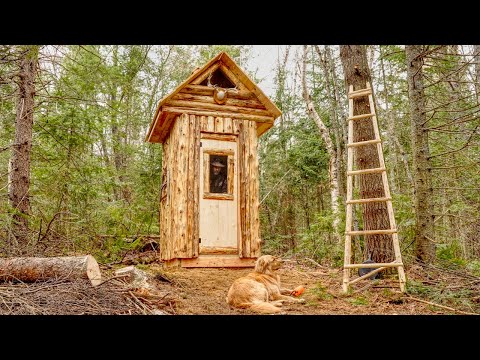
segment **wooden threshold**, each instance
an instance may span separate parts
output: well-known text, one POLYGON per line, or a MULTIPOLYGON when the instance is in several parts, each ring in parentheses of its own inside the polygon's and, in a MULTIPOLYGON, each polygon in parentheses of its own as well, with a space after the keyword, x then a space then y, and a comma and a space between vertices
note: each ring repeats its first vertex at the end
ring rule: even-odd
POLYGON ((238 248, 234 247, 203 247, 200 245, 199 255, 238 255, 238 248))
POLYGON ((189 259, 181 259, 181 267, 186 268, 198 268, 203 267, 207 268, 220 267, 243 267, 241 268, 252 267, 252 269, 255 265, 256 258, 239 258, 238 255, 201 255, 197 258, 189 259))

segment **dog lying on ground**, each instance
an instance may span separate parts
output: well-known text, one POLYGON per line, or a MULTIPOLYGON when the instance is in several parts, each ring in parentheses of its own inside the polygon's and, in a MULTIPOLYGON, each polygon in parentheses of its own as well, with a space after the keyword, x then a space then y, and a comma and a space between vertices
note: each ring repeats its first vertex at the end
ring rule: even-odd
POLYGON ((274 272, 282 266, 282 258, 269 255, 263 255, 256 260, 254 272, 235 280, 229 289, 226 300, 229 305, 238 308, 249 309, 255 312, 265 314, 278 313, 282 311, 279 307, 285 302, 298 303, 305 303, 305 299, 297 299, 285 295, 294 293, 292 290, 281 288, 280 276, 274 272))

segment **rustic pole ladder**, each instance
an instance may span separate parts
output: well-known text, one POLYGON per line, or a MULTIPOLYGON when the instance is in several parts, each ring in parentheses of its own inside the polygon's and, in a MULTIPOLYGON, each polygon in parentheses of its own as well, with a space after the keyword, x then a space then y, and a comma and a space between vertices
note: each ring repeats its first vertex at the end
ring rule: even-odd
POLYGON ((405 284, 406 280, 402 260, 392 202, 385 165, 382 147, 370 82, 367 82, 365 89, 353 91, 353 85, 350 85, 348 94, 349 104, 348 131, 347 156, 347 184, 346 217, 345 247, 343 277, 343 292, 347 293, 349 289, 350 285, 367 278, 389 267, 397 267, 399 282, 401 292, 405 292, 405 284), (377 234, 391 234, 392 236, 395 261, 388 263, 378 263, 356 264, 351 263, 352 236, 365 235, 374 235, 377 234), (352 227, 353 223, 353 205, 358 204, 370 203, 368 202, 386 202, 390 226, 391 229, 353 231, 352 227), (376 198, 353 199, 353 176, 363 174, 370 174, 373 173, 381 173, 384 192, 384 197, 376 198), (379 160, 380 167, 360 170, 353 170, 353 163, 354 147, 376 144, 379 160), (365 119, 370 117, 372 120, 375 139, 357 142, 353 142, 353 122, 357 120, 365 119), (371 113, 354 115, 354 99, 366 96, 368 96, 371 113), (350 270, 355 268, 375 268, 375 270, 351 280, 350 279, 350 270))

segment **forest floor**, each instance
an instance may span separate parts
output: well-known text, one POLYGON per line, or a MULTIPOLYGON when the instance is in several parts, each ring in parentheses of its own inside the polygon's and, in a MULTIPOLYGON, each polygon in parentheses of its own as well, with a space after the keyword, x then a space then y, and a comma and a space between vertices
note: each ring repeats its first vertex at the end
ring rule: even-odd
MULTIPOLYGON (((407 294, 400 293, 395 274, 390 278, 367 280, 352 285, 352 292, 348 295, 342 294, 342 270, 318 266, 301 265, 295 261, 286 263, 279 273, 283 287, 292 288, 303 285, 306 291, 300 296, 306 300, 306 304, 284 304, 282 314, 303 315, 327 315, 372 314, 398 315, 437 314, 480 314, 480 278, 460 271, 447 273, 443 270, 433 268, 427 270, 417 264, 406 270, 409 283, 407 294)), ((155 275, 156 284, 175 294, 175 314, 254 314, 248 310, 230 308, 225 299, 228 289, 234 280, 249 273, 253 269, 164 269, 155 265, 150 267, 150 272, 155 275)))
MULTIPOLYGON (((148 275, 149 289, 133 288, 125 279, 113 277, 113 267, 102 267, 107 281, 94 289, 87 280, 70 281, 60 279, 32 284, 0 284, 0 314, 105 314, 128 315, 149 314, 158 315, 175 314, 180 315, 187 314, 246 315, 255 314, 248 310, 230 308, 225 299, 229 288, 234 280, 249 273, 252 269, 203 268, 198 269, 164 268, 159 262, 136 266, 148 275)), ((306 300, 306 304, 284 304, 282 315, 353 315, 366 314, 399 315, 440 314, 480 314, 480 278, 464 270, 433 266, 426 267, 415 264, 406 267, 407 277, 407 294, 400 293, 396 274, 381 279, 360 281, 352 286, 351 294, 344 295, 341 288, 342 270, 302 260, 288 259, 279 273, 283 287, 292 288, 302 285, 306 291, 300 296, 306 300)))

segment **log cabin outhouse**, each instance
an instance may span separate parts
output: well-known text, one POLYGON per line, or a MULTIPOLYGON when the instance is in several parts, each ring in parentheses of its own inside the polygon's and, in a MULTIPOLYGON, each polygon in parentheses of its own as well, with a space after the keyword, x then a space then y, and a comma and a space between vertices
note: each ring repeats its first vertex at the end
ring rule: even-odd
POLYGON ((171 93, 160 101, 145 140, 162 144, 163 148, 160 206, 160 258, 167 264, 185 267, 251 267, 260 255, 261 247, 259 224, 259 191, 257 146, 258 138, 273 126, 275 119, 281 115, 280 111, 234 61, 227 53, 221 52, 202 67, 196 70, 171 93))

